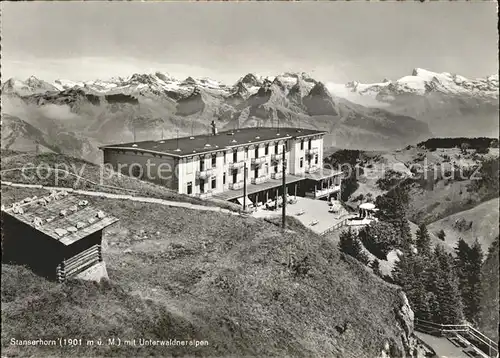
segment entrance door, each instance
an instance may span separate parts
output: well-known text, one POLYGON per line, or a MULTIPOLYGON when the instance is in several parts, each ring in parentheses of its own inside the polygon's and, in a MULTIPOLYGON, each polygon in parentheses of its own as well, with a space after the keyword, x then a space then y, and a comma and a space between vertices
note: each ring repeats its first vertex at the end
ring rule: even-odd
POLYGON ((238 174, 237 170, 233 170, 232 175, 232 182, 235 183, 237 182, 237 174, 238 174))
POLYGON ((200 193, 205 193, 205 181, 204 179, 200 179, 200 193))
POLYGON ((254 178, 257 178, 258 176, 258 168, 255 168, 254 171, 254 178))

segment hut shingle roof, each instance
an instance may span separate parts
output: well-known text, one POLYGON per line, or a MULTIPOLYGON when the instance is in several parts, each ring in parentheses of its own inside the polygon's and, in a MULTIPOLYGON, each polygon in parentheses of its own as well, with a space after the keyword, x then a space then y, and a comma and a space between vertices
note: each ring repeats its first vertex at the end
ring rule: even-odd
POLYGON ((39 198, 35 197, 31 198, 27 198, 20 202, 14 204, 8 208, 2 208, 2 212, 7 214, 24 223, 30 226, 65 245, 69 245, 118 221, 119 220, 90 205, 86 200, 82 200, 74 196, 68 195, 67 192, 54 192, 47 196, 39 198))

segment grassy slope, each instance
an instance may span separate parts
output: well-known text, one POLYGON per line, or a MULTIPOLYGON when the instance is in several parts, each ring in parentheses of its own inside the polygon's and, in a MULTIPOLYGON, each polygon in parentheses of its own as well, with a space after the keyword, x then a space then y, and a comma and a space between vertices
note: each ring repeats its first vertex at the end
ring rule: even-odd
POLYGON ((30 184, 38 184, 46 186, 57 186, 94 191, 99 191, 120 194, 128 194, 158 198, 167 200, 187 202, 200 205, 218 206, 237 211, 239 207, 228 202, 214 199, 206 200, 201 200, 197 198, 177 193, 159 185, 143 181, 114 172, 108 171, 97 165, 78 159, 55 153, 45 153, 41 154, 16 152, 8 150, 1 150, 1 171, 16 168, 21 168, 31 166, 40 167, 41 177, 36 176, 34 171, 27 171, 25 176, 20 170, 6 171, 1 173, 2 180, 30 184), (46 173, 41 166, 45 164, 53 168, 71 168, 72 172, 88 180, 79 179, 74 176, 66 175, 62 172, 49 171, 51 173, 46 173), (116 190, 107 186, 119 187, 116 190), (98 186, 92 183, 103 184, 98 186))
MULTIPOLYGON (((407 174, 412 166, 416 169, 425 165, 436 171, 438 176, 441 171, 441 166, 448 170, 452 164, 463 168, 469 168, 478 164, 481 158, 498 158, 498 148, 490 148, 489 154, 476 154, 474 150, 470 150, 465 155, 455 148, 432 151, 415 147, 409 147, 405 149, 388 152, 363 152, 361 164, 364 168, 364 174, 359 179, 359 188, 350 196, 353 204, 360 203, 352 201, 360 195, 366 196, 369 192, 375 197, 384 193, 377 185, 377 180, 382 177, 388 169, 407 174)), ((412 187, 410 194, 410 207, 409 216, 411 221, 430 223, 455 213, 471 208, 492 197, 467 192, 467 188, 470 184, 471 180, 456 181, 439 179, 431 188, 422 186, 416 183, 412 187)), ((434 178, 434 174, 429 174, 428 179, 434 178)))
MULTIPOLYGON (((360 357, 372 357, 378 355, 386 338, 400 343, 401 330, 396 323, 394 310, 397 305, 397 289, 383 282, 354 260, 341 254, 332 243, 316 235, 292 219, 289 224, 291 231, 284 233, 276 226, 258 219, 233 217, 222 214, 91 197, 92 202, 120 218, 120 222, 105 233, 105 257, 112 283, 104 286, 76 282, 66 286, 60 286, 35 277, 25 270, 3 264, 2 287, 2 346, 7 356, 19 354, 58 355, 67 354, 93 356, 99 355, 132 356, 181 354, 270 356, 274 355, 360 357), (119 347, 77 348, 73 350, 48 347, 35 349, 7 345, 9 338, 55 337, 59 336, 94 338, 114 336, 124 338, 182 339, 195 338, 209 341, 209 346, 195 350, 119 347), (286 265, 289 255, 299 261, 307 255, 311 269, 307 275, 297 277, 286 265), (348 329, 342 334, 334 327, 348 323, 348 329)), ((37 194, 36 190, 3 187, 2 203, 37 194)))
POLYGON ((499 234, 498 222, 499 220, 499 199, 497 198, 480 204, 473 208, 446 217, 428 225, 428 230, 434 233, 442 229, 446 232, 446 236, 445 244, 454 247, 459 238, 463 238, 471 246, 476 238, 481 242, 484 253, 499 234), (464 230, 460 230, 456 227, 455 222, 460 219, 464 219, 468 222, 472 221, 472 225, 471 229, 464 230))

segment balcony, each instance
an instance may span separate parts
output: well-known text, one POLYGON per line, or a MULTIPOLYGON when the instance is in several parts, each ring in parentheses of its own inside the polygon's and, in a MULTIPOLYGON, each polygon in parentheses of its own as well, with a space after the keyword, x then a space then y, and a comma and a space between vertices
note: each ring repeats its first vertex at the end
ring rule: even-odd
POLYGON ((243 181, 239 181, 241 182, 234 183, 230 183, 229 185, 229 189, 233 190, 237 190, 242 189, 244 185, 243 181))
POLYGON ((267 181, 269 179, 265 176, 260 176, 256 178, 252 178, 251 181, 252 184, 261 184, 267 181))
POLYGON ((243 168, 245 164, 245 161, 239 161, 235 162, 229 163, 229 168, 232 169, 236 169, 243 168))
POLYGON ((316 165, 312 165, 306 169, 305 172, 308 173, 314 173, 320 170, 320 167, 316 165))
POLYGON ((198 195, 200 199, 206 199, 212 196, 213 194, 214 193, 210 190, 207 191, 203 193, 201 193, 198 195))
POLYGON ((197 174, 197 178, 201 179, 205 179, 209 178, 214 175, 215 175, 215 169, 213 168, 209 168, 202 171, 197 171, 196 176, 197 174))
POLYGON ((315 147, 316 148, 311 148, 306 150, 306 154, 308 155, 312 155, 319 154, 319 148, 315 147))
POLYGON ((252 158, 251 161, 251 165, 254 166, 259 166, 266 162, 266 157, 264 156, 260 156, 262 157, 252 158))
POLYGON ((272 173, 271 175, 272 179, 282 179, 283 175, 283 172, 275 172, 277 173, 272 173))
POLYGON ((271 160, 274 161, 281 161, 283 158, 283 154, 281 153, 277 153, 276 155, 276 153, 271 155, 271 160))
POLYGON ((313 198, 315 199, 340 191, 341 189, 340 185, 332 185, 331 187, 322 189, 321 190, 317 190, 314 192, 306 192, 305 195, 307 197, 313 198))

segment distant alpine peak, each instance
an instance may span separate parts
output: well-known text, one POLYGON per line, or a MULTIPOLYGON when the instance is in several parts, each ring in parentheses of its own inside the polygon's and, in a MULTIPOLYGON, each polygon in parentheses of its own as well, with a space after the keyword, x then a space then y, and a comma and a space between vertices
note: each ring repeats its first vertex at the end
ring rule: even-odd
MULTIPOLYGON (((188 77, 183 80, 177 79, 165 72, 156 71, 148 73, 135 73, 126 77, 116 77, 102 80, 84 81, 74 81, 62 79, 49 83, 32 76, 23 81, 12 78, 2 84, 2 93, 13 94, 23 96, 39 93, 67 90, 73 88, 82 89, 92 94, 104 94, 151 95, 155 97, 167 95, 173 98, 182 97, 190 94, 195 87, 213 94, 224 96, 234 96, 246 98, 255 94, 260 90, 275 92, 281 96, 303 97, 316 87, 315 91, 324 92, 325 86, 305 72, 284 72, 275 76, 262 76, 255 73, 248 73, 243 76, 232 86, 228 86, 218 81, 208 78, 188 77)), ((409 94, 424 95, 428 93, 435 92, 447 94, 498 99, 498 74, 478 79, 469 79, 463 76, 446 72, 440 73, 421 68, 414 68, 410 75, 394 80, 385 79, 381 82, 367 84, 356 81, 338 85, 339 91, 336 96, 353 98, 361 96, 370 97, 378 102, 386 102, 391 101, 400 94, 409 94)), ((330 82, 328 88, 332 87, 330 82)))
POLYGON ((261 76, 257 76, 256 74, 252 73, 248 73, 237 81, 236 85, 238 85, 240 83, 246 85, 254 86, 258 86, 262 84, 262 80, 261 76))
POLYGON ((58 91, 57 87, 49 83, 39 79, 33 75, 23 81, 16 78, 11 78, 4 83, 3 83, 1 87, 2 93, 6 93, 20 95, 27 95, 54 91, 58 91))
POLYGON ((439 74, 422 68, 414 68, 412 72, 412 76, 416 76, 424 78, 432 78, 435 76, 439 74))
POLYGON ((494 75, 483 78, 473 79, 469 79, 463 76, 446 72, 439 73, 421 68, 414 68, 411 75, 392 81, 386 79, 382 82, 378 83, 365 84, 355 81, 350 82, 346 84, 346 88, 361 95, 367 95, 378 98, 379 100, 390 99, 399 94, 408 93, 423 95, 432 92, 437 92, 452 95, 466 95, 476 97, 487 97, 498 98, 498 75, 494 75))

